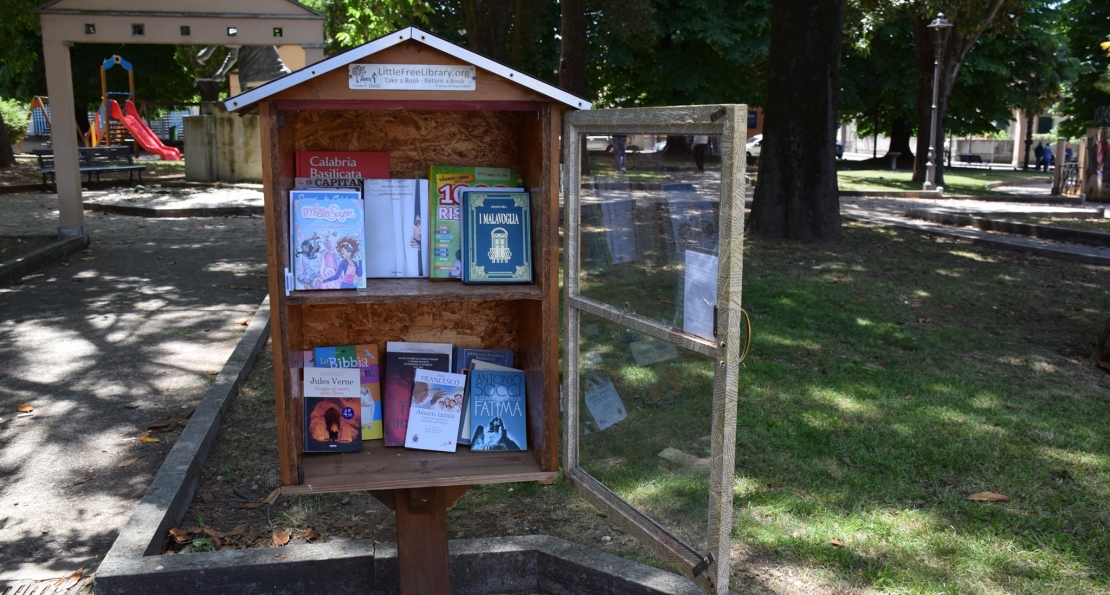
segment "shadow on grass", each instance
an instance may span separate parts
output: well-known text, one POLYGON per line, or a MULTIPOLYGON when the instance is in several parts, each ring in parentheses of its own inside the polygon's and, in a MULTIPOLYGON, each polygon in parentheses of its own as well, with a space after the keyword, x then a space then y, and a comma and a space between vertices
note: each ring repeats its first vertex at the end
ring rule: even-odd
POLYGON ((1110 537, 1105 534, 1108 452, 1104 438, 1110 383, 1087 359, 1089 345, 1102 322, 1105 269, 1058 262, 897 231, 851 225, 844 242, 833 245, 804 245, 758 241, 748 247, 744 301, 756 329, 755 345, 742 377, 738 435, 737 540, 823 568, 847 583, 939 592, 1042 591, 1053 583, 1084 591, 1107 582, 1110 537), (966 500, 980 490, 1007 494, 1011 501, 992 504, 966 500))

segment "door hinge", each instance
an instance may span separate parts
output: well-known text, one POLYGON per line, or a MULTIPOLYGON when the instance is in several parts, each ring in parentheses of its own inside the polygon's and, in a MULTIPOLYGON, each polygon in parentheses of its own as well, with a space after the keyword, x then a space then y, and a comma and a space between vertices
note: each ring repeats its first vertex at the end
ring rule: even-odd
POLYGON ((303 484, 304 480, 304 472, 303 467, 299 466, 297 468, 298 484, 303 484))
POLYGON ((712 554, 706 554, 697 565, 694 566, 692 570, 692 574, 696 577, 707 570, 714 559, 712 554))
POLYGON ((279 130, 283 128, 285 124, 284 119, 284 113, 279 111, 277 115, 277 126, 279 130))
POLYGON ((718 323, 718 311, 719 313, 718 305, 714 305, 713 308, 712 329, 714 338, 718 338, 718 329, 717 331, 718 323))

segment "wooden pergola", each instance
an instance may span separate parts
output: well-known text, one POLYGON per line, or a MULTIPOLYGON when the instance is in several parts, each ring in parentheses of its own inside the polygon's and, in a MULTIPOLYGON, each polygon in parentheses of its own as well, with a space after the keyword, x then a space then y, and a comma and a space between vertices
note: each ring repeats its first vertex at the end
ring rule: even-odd
POLYGON ((78 139, 72 127, 62 123, 75 113, 70 54, 72 43, 129 43, 212 45, 272 45, 299 48, 303 53, 303 62, 289 64, 294 70, 322 60, 324 44, 324 15, 292 0, 144 0, 140 3, 130 0, 53 0, 38 7, 42 31, 47 87, 56 126, 52 137, 60 217, 59 236, 88 236, 83 211, 78 155, 78 139))

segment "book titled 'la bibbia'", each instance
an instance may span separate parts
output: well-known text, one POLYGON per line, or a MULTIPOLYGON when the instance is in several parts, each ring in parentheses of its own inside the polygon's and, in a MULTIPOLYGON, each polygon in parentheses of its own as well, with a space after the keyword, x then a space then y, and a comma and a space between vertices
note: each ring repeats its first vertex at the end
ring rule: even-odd
POLYGON ((530 198, 528 192, 482 192, 473 190, 463 194, 461 222, 463 245, 463 283, 531 283, 533 279, 533 266, 530 217, 531 213, 530 198))

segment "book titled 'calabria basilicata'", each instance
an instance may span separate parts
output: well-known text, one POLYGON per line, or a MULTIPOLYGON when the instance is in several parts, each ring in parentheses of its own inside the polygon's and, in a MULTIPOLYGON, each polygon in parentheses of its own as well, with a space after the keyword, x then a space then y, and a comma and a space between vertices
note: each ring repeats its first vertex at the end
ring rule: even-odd
POLYGON ((482 192, 473 190, 463 195, 461 222, 463 241, 463 283, 531 283, 533 279, 533 266, 530 217, 531 213, 530 198, 528 192, 482 192))

